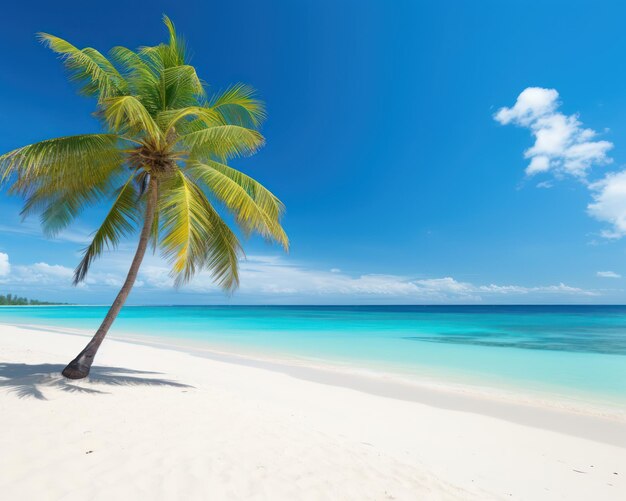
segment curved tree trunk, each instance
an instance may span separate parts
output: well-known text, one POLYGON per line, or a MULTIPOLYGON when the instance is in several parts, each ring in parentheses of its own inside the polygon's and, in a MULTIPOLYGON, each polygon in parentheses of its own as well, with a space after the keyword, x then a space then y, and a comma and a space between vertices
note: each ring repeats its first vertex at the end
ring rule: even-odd
POLYGON ((145 217, 137 249, 125 281, 121 289, 96 333, 86 346, 73 361, 69 363, 62 372, 63 376, 72 379, 80 379, 85 377, 89 374, 91 366, 98 349, 125 302, 133 286, 146 251, 148 244, 157 204, 157 180, 151 177, 148 189, 145 217))

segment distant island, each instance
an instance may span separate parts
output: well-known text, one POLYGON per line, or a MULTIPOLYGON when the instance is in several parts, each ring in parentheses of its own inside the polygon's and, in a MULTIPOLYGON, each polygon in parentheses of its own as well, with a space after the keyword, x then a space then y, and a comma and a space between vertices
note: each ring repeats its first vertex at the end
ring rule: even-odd
POLYGON ((48 302, 32 299, 28 299, 24 297, 20 297, 16 295, 9 294, 3 295, 0 294, 0 305, 62 305, 67 303, 48 302))

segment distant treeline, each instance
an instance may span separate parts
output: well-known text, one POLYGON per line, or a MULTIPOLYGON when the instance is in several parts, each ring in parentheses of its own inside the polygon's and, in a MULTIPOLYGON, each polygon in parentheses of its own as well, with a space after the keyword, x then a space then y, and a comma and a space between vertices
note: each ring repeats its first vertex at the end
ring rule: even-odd
POLYGON ((0 305, 51 305, 66 304, 64 303, 60 303, 40 301, 32 299, 28 299, 24 297, 20 297, 16 295, 7 294, 5 295, 0 295, 0 305))

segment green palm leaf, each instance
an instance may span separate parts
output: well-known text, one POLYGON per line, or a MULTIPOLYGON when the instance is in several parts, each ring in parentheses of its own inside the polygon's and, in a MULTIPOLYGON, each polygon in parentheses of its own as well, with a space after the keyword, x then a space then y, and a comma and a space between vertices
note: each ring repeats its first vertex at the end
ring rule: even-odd
POLYGON ((95 233, 91 243, 84 251, 81 261, 75 270, 73 283, 77 284, 83 281, 93 261, 106 249, 117 247, 121 238, 130 234, 134 229, 139 217, 136 201, 137 197, 133 182, 135 176, 134 172, 124 185, 119 189, 116 197, 106 217, 95 233))
POLYGON ((212 169, 217 171, 230 178, 245 190, 255 202, 258 205, 271 217, 277 220, 281 218, 285 211, 283 203, 271 192, 260 183, 254 179, 238 170, 219 162, 208 160, 203 163, 212 169))
POLYGON ((194 67, 186 65, 181 65, 163 69, 161 76, 161 89, 162 109, 176 109, 197 104, 199 100, 203 99, 205 94, 203 85, 197 75, 194 67))
POLYGON ((111 130, 121 134, 129 133, 133 135, 139 135, 143 134, 153 141, 158 144, 163 142, 164 138, 161 130, 145 107, 138 99, 133 96, 121 96, 106 99, 103 103, 103 114, 111 130))
POLYGON ((116 134, 89 134, 51 139, 19 148, 0 156, 0 185, 10 184, 12 191, 27 196, 38 189, 44 189, 51 193, 71 187, 96 184, 118 169, 123 160, 123 153, 118 147, 121 138, 116 134))
POLYGON ((235 214, 237 222, 247 234, 256 232, 268 239, 277 241, 287 250, 289 245, 288 238, 280 223, 279 217, 281 213, 280 202, 267 190, 258 183, 248 178, 245 182, 247 190, 234 179, 242 180, 243 174, 232 177, 226 174, 228 167, 214 162, 203 164, 195 161, 189 168, 190 173, 197 179, 203 182, 215 196, 225 204, 235 214), (212 167, 216 164, 217 168, 212 167))
MULTIPOLYGON (((192 117, 201 124, 196 130, 200 130, 209 127, 219 125, 226 125, 222 117, 219 113, 212 109, 200 106, 189 106, 184 108, 168 110, 160 112, 157 116, 157 122, 166 135, 175 128, 178 130, 182 121, 189 122, 192 117)), ((186 131, 184 125, 181 130, 186 131)))
POLYGON ((10 193, 16 193, 25 197, 26 201, 21 213, 24 217, 33 213, 40 213, 42 226, 46 234, 54 235, 69 225, 85 208, 98 202, 108 194, 111 185, 116 179, 122 168, 123 156, 117 145, 120 137, 114 135, 91 135, 73 136, 44 141, 20 148, 0 157, 0 184, 8 184, 10 193))
POLYGON ((43 231, 48 236, 54 236, 67 227, 80 215, 85 208, 92 206, 105 199, 110 191, 111 179, 107 178, 97 183, 93 183, 89 186, 83 186, 79 188, 70 188, 50 193, 46 186, 40 188, 27 198, 23 208, 20 213, 23 218, 34 213, 39 213, 43 231))
POLYGON ((240 156, 251 155, 261 148, 264 143, 264 138, 260 133, 254 130, 239 126, 233 125, 221 125, 207 128, 185 134, 179 137, 179 141, 184 147, 188 148, 192 156, 200 159, 204 159, 213 157, 224 158, 228 158, 240 156))
POLYGON ((265 106, 261 101, 256 98, 256 91, 251 87, 241 83, 233 86, 222 93, 213 97, 209 105, 209 107, 220 113, 223 117, 225 123, 240 125, 246 127, 258 127, 262 121, 266 118, 265 106))
POLYGON ((153 116, 162 109, 161 105, 159 87, 159 74, 154 71, 137 53, 125 47, 118 46, 111 49, 110 54, 111 58, 120 66, 123 75, 128 84, 129 94, 134 95, 146 108, 153 116))
POLYGON ((178 66, 186 64, 186 44, 183 38, 177 34, 174 24, 168 16, 164 14, 163 21, 167 28, 169 36, 167 47, 170 53, 171 61, 172 66, 178 66))
POLYGON ((239 259, 244 256, 243 248, 236 236, 209 202, 204 195, 201 190, 199 196, 203 197, 203 202, 207 215, 207 219, 212 223, 212 230, 206 235, 207 239, 205 243, 206 248, 203 268, 210 271, 213 281, 219 286, 228 291, 234 291, 239 285, 239 276, 238 267, 239 259))
POLYGON ((161 199, 159 208, 162 238, 160 242, 164 255, 172 263, 172 272, 177 286, 189 281, 195 273, 201 269, 207 268, 212 271, 215 281, 221 286, 227 289, 232 289, 238 285, 238 258, 241 252, 241 248, 235 236, 215 211, 199 187, 179 171, 177 174, 163 183, 162 191, 168 193, 168 197, 161 199))
POLYGON ((82 93, 87 96, 94 96, 102 99, 127 93, 127 83, 110 61, 95 49, 91 48, 79 49, 61 38, 45 33, 40 33, 38 38, 55 52, 61 55, 65 65, 70 73, 70 77, 79 84, 82 93))

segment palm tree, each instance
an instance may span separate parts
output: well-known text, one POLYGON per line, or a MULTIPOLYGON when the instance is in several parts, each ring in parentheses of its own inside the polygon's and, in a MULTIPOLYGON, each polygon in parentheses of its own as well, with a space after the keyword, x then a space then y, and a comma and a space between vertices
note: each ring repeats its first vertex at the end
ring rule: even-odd
POLYGON ((122 239, 141 226, 137 249, 124 283, 98 330, 88 344, 62 372, 66 378, 79 379, 87 376, 99 347, 130 293, 149 243, 169 260, 176 287, 186 283, 201 269, 210 269, 214 281, 225 290, 232 291, 238 286, 238 260, 242 253, 240 242, 216 209, 217 203, 231 213, 243 234, 257 233, 288 248, 288 237, 279 223, 284 207, 277 197, 252 178, 226 164, 230 158, 253 154, 265 143, 257 129, 265 116, 264 107, 250 87, 238 84, 210 98, 194 67, 189 65, 184 42, 168 17, 163 17, 169 36, 168 42, 134 51, 121 47, 112 48, 108 58, 93 48, 79 49, 64 40, 48 34, 39 34, 40 39, 61 57, 73 80, 78 83, 81 93, 97 99, 96 115, 103 124, 104 133, 55 138, 26 146, 0 156, 0 186, 8 186, 8 192, 24 197, 23 216, 39 212, 44 233, 52 236, 65 228, 86 208, 107 199, 112 201, 111 207, 75 270, 74 285, 84 280, 93 261, 106 249, 115 248, 122 239))

